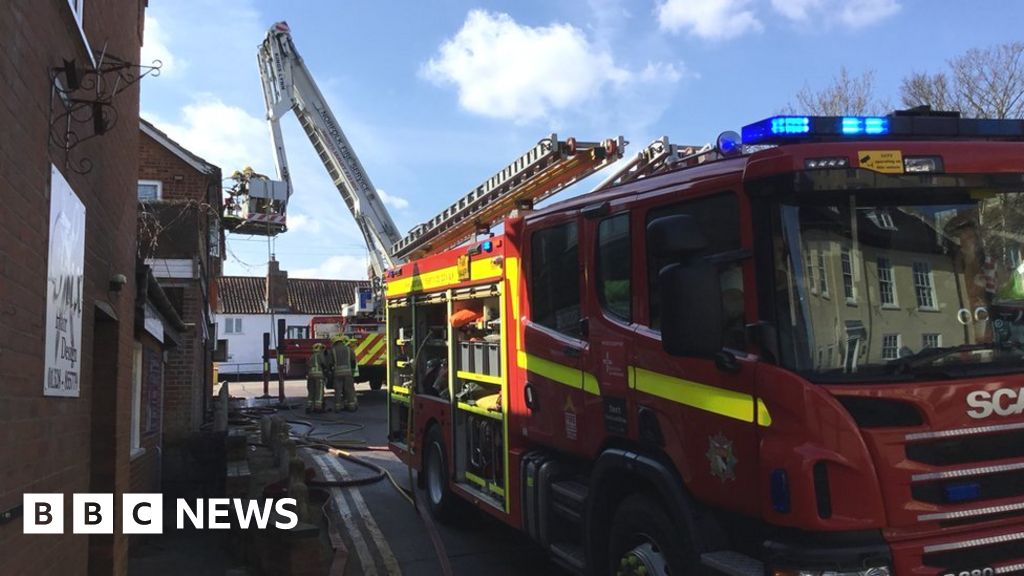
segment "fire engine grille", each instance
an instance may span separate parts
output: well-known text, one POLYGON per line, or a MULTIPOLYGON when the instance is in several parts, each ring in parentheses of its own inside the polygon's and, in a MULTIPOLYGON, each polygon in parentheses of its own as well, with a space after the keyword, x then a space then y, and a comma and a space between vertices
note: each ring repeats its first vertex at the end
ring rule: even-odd
POLYGON ((963 571, 969 572, 984 566, 996 568, 996 574, 1014 574, 1024 569, 1024 533, 988 538, 983 541, 946 545, 934 546, 932 552, 926 547, 923 561, 926 566, 941 568, 943 574, 952 572, 958 574, 963 571))
POLYGON ((970 437, 947 439, 938 441, 909 444, 906 449, 907 457, 911 460, 935 466, 947 466, 980 462, 1024 458, 1024 430, 1017 430, 1005 433, 981 435, 970 437))
POLYGON ((969 489, 971 500, 992 500, 1024 495, 1024 470, 1018 469, 997 474, 967 478, 955 478, 912 486, 912 495, 915 500, 936 504, 955 504, 963 501, 954 495, 969 489))

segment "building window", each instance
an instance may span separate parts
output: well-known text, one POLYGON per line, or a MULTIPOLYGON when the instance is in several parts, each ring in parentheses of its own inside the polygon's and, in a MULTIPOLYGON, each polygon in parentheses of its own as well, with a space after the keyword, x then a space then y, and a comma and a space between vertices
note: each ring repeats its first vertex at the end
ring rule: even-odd
POLYGON ((238 334, 242 333, 242 318, 225 318, 225 334, 238 334))
POLYGON ((881 229, 891 231, 896 231, 897 229, 891 214, 888 209, 877 209, 868 214, 868 218, 877 226, 881 229))
POLYGON ((877 261, 880 298, 882 307, 894 308, 898 307, 896 289, 894 281, 892 264, 890 259, 885 257, 879 257, 877 261))
POLYGON ((899 356, 899 351, 901 343, 901 339, 900 334, 884 334, 882 340, 881 356, 883 360, 896 360, 899 356))
POLYGON ((141 433, 141 407, 142 361, 143 357, 142 350, 142 346, 140 342, 135 342, 133 351, 131 402, 130 452, 130 456, 136 456, 142 452, 140 439, 141 433))
POLYGON ((576 338, 581 335, 580 275, 577 223, 573 221, 534 232, 532 239, 531 254, 532 258, 530 291, 531 319, 538 324, 576 338))
POLYGON ((844 295, 848 303, 856 303, 857 298, 854 277, 853 258, 850 249, 846 248, 842 248, 841 253, 841 261, 843 281, 844 295))
POLYGON ((819 289, 822 297, 827 298, 829 297, 829 289, 826 254, 824 250, 819 250, 817 253, 817 272, 819 289))
POLYGON ((818 285, 815 278, 815 274, 816 268, 814 263, 813 252, 809 248, 806 255, 806 262, 805 266, 808 285, 811 293, 817 294, 818 285))
POLYGON ((309 339, 309 328, 306 326, 289 326, 286 330, 286 338, 291 339, 309 339))
POLYGON ((162 182, 153 180, 140 180, 138 183, 138 200, 143 202, 152 201, 159 201, 162 197, 162 182))
POLYGON ((914 261, 913 266, 913 274, 916 298, 918 307, 922 309, 935 310, 935 298, 932 273, 929 262, 914 261))
POLYGON ((627 321, 631 320, 631 251, 629 213, 623 213, 601 221, 598 227, 596 263, 597 291, 602 308, 614 316, 627 321))
POLYGON ((922 336, 922 349, 933 348, 940 348, 942 344, 941 334, 935 333, 923 333, 922 336))

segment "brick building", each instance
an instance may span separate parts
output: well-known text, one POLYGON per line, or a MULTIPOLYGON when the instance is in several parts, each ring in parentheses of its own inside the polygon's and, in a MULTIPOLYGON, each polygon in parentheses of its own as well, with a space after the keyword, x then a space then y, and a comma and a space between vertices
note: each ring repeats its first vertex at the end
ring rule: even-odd
POLYGON ((0 515, 12 519, 0 522, 0 574, 124 574, 128 539, 120 534, 120 517, 114 516, 114 535, 71 535, 71 492, 121 493, 130 490, 131 381, 134 335, 139 84, 117 83, 119 93, 110 93, 116 83, 91 84, 99 60, 93 50, 106 49, 105 68, 139 60, 146 0, 9 0, 0 11, 0 164, 0 372, 0 463, 0 515), (62 493, 66 516, 63 535, 23 535, 21 508, 24 493, 62 493))
MULTIPOLYGON (((219 168, 187 150, 147 121, 141 119, 139 149, 139 256, 186 325, 179 343, 168 350, 162 369, 162 420, 159 427, 162 431, 163 475, 165 493, 180 493, 191 475, 192 461, 188 450, 206 417, 213 390, 212 356, 216 342, 213 314, 216 280, 222 271, 223 235, 219 218, 222 204, 221 173, 219 168)), ((148 355, 149 360, 156 363, 160 358, 148 355)))

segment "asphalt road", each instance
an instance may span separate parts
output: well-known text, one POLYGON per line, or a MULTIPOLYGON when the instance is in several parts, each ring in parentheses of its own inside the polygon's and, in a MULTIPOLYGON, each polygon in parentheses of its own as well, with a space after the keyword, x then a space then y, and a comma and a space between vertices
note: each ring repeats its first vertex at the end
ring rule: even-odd
MULTIPOLYGON (((388 481, 383 481, 356 488, 330 488, 335 510, 345 516, 345 539, 350 554, 346 575, 428 575, 441 574, 437 557, 423 522, 412 507, 388 481)), ((525 535, 475 510, 471 510, 455 525, 437 525, 454 573, 462 575, 500 575, 529 574, 537 576, 567 574, 549 560, 544 552, 525 535)), ((302 407, 283 414, 290 420, 308 421, 312 426, 310 438, 327 438, 372 446, 386 446, 386 391, 370 391, 365 383, 357 386, 360 408, 354 413, 306 415, 302 407)), ((331 479, 360 476, 369 473, 358 465, 318 451, 302 449, 300 453, 319 476, 331 479)), ((410 485, 409 471, 392 453, 385 451, 355 453, 360 457, 384 467, 406 488, 410 485)), ((262 394, 262 384, 240 386, 232 382, 230 389, 232 397, 262 394)), ((298 391, 304 391, 304 383, 296 381, 287 383, 286 390, 293 406, 300 406, 298 391)), ((302 434, 309 426, 294 424, 294 430, 302 434)), ((276 383, 272 383, 271 394, 276 396, 276 383)))

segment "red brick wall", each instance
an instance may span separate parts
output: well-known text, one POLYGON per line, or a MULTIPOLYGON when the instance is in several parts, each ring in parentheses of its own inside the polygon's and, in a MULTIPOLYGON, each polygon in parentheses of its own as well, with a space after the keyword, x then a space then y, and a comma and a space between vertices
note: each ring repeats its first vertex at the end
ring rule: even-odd
MULTIPOLYGON (((72 159, 90 158, 94 168, 84 177, 67 169, 61 170, 86 207, 86 224, 81 394, 78 398, 43 397, 44 331, 49 210, 49 178, 51 162, 64 168, 64 154, 48 144, 51 92, 49 70, 74 57, 82 65, 89 61, 67 0, 6 0, 0 10, 0 85, 5 89, 0 101, 0 337, 0 463, 0 511, 20 506, 24 492, 59 492, 67 494, 64 505, 70 509, 72 492, 87 492, 97 476, 106 477, 118 494, 129 489, 130 380, 133 322, 138 122, 138 86, 129 87, 115 98, 118 122, 110 133, 81 144, 72 153, 72 159), (97 302, 107 303, 119 319, 102 342, 93 341, 97 302), (113 359, 104 372, 112 381, 94 382, 94 355, 113 359), (119 292, 109 291, 109 279, 123 273, 129 281, 119 292), (97 447, 105 447, 111 460, 104 465, 92 459, 97 447), (101 388, 109 405, 92 406, 101 388)), ((116 535, 106 540, 107 549, 97 548, 90 559, 89 538, 81 534, 23 536, 21 519, 0 526, 0 574, 84 574, 91 561, 99 573, 125 573, 128 539, 116 535)), ((85 1, 85 30, 92 47, 138 62, 144 0, 85 1)), ((115 519, 115 532, 120 532, 120 518, 115 519)))
MULTIPOLYGON (((162 183, 161 202, 142 206, 163 223, 174 222, 164 228, 155 242, 144 249, 143 257, 158 258, 198 258, 206 281, 160 280, 161 286, 170 293, 181 292, 181 297, 171 297, 172 301, 180 303, 179 313, 184 322, 193 326, 182 334, 182 345, 169 351, 165 368, 164 393, 164 437, 172 443, 198 430, 203 421, 204 399, 212 395, 212 358, 204 338, 205 312, 208 308, 209 295, 203 292, 221 272, 221 258, 209 255, 209 220, 219 214, 221 198, 221 174, 219 168, 208 174, 202 172, 148 134, 141 133, 139 180, 154 180, 162 183)), ((153 270, 159 278, 160 270, 153 270)))

